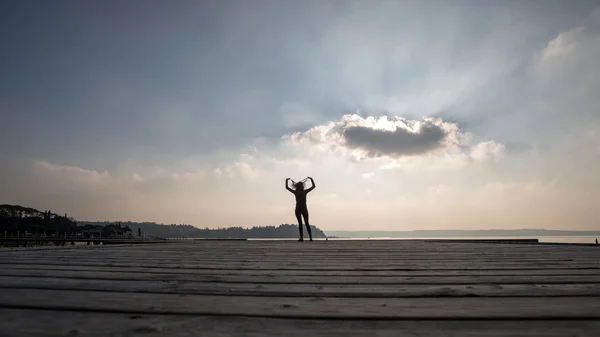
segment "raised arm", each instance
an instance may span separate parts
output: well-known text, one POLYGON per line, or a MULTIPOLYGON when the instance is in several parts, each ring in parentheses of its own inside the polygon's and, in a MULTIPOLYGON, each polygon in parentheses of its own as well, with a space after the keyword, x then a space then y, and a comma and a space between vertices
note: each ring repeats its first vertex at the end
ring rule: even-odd
POLYGON ((289 186, 288 182, 290 179, 291 178, 286 178, 285 182, 285 186, 288 191, 293 193, 293 191, 289 186))
POLYGON ((308 189, 306 190, 306 194, 307 193, 313 190, 316 186, 314 181, 312 177, 308 177, 309 180, 310 178, 311 184, 312 186, 308 189))

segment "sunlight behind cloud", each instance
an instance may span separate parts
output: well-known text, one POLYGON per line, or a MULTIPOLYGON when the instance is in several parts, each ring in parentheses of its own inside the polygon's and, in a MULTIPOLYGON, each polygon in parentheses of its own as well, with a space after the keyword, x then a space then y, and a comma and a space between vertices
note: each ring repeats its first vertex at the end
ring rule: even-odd
POLYGON ((207 13, 188 3, 147 5, 146 10, 111 18, 103 12, 81 11, 56 22, 52 30, 44 30, 37 13, 26 9, 9 25, 20 43, 2 58, 0 109, 7 126, 1 134, 0 198, 10 203, 68 213, 82 220, 127 220, 187 223, 208 227, 266 225, 295 222, 293 197, 284 189, 284 179, 314 177, 318 187, 308 199, 312 221, 323 229, 409 229, 517 227, 592 229, 600 224, 600 113, 600 66, 600 10, 595 3, 461 2, 378 1, 337 4, 322 1, 290 3, 272 6, 259 2, 214 3, 214 16, 197 18, 207 13), (114 34, 115 27, 128 27, 125 34, 114 34), (92 35, 84 22, 95 22, 92 35), (44 55, 43 60, 22 55, 44 55), (77 42, 47 44, 56 40, 77 42))
POLYGON ((368 117, 364 118, 356 114, 342 116, 339 121, 333 121, 326 124, 313 127, 306 131, 294 133, 283 137, 283 141, 300 148, 307 149, 309 153, 322 152, 334 155, 349 156, 359 161, 368 160, 388 161, 383 167, 388 168, 399 167, 403 163, 415 162, 425 158, 429 159, 444 158, 451 161, 458 157, 468 160, 484 160, 497 157, 503 153, 504 146, 493 141, 472 144, 471 135, 461 130, 457 124, 445 122, 441 119, 427 118, 420 120, 412 120, 397 116, 368 117))

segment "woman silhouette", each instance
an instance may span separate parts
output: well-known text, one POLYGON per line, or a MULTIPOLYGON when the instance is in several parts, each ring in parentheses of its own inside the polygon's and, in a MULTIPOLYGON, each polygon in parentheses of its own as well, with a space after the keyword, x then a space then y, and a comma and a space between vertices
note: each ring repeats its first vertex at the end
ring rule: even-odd
POLYGON ((292 179, 287 178, 285 183, 286 189, 295 195, 296 203, 295 213, 299 226, 299 231, 300 237, 298 241, 303 241, 302 217, 304 217, 304 222, 308 232, 311 241, 313 241, 312 236, 311 229, 309 223, 309 215, 306 202, 306 195, 316 187, 314 181, 310 176, 304 180, 300 182, 293 184, 294 189, 290 188, 288 182, 292 179), (306 179, 310 179, 312 186, 308 189, 304 190, 304 182, 306 179))

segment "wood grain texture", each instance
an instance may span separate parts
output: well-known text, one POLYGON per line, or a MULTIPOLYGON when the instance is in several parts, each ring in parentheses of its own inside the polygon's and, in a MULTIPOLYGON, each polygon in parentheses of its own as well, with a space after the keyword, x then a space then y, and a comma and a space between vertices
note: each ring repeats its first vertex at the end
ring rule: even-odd
POLYGON ((91 290, 121 292, 138 292, 209 295, 236 296, 321 297, 371 297, 384 298, 407 297, 527 297, 600 296, 600 284, 507 284, 433 285, 429 284, 423 285, 408 284, 394 285, 372 285, 356 284, 334 285, 300 284, 274 284, 194 282, 147 280, 119 280, 79 279, 44 277, 22 277, 0 276, 0 288, 45 289, 68 290, 91 290))
MULTIPOLYGON (((358 269, 339 270, 307 269, 238 269, 225 267, 219 268, 190 267, 186 268, 177 265, 173 267, 165 267, 164 265, 140 266, 129 264, 113 264, 109 266, 100 263, 88 264, 41 264, 37 262, 29 263, 0 263, 0 269, 9 270, 24 270, 71 271, 118 272, 124 271, 134 273, 171 273, 197 275, 237 275, 258 276, 266 274, 280 276, 308 276, 333 277, 356 276, 370 277, 393 276, 431 277, 436 276, 459 276, 463 275, 476 276, 499 276, 530 275, 549 276, 564 275, 566 269, 552 268, 524 269, 479 269, 475 270, 455 269, 430 269, 426 270, 416 269, 389 269, 385 270, 379 269, 370 270, 358 269)), ((569 275, 580 275, 593 276, 599 274, 599 270, 584 268, 580 269, 570 268, 568 271, 569 275)))
POLYGON ((135 336, 148 335, 267 336, 344 335, 413 336, 595 336, 600 335, 600 248, 587 246, 551 246, 531 244, 481 244, 410 241, 306 241, 246 241, 198 241, 169 244, 92 247, 79 249, 20 250, 0 251, 0 315, 11 318, 0 322, 0 335, 91 335, 135 336))
POLYGON ((220 275, 185 274, 171 273, 151 273, 120 271, 107 272, 85 271, 75 271, 15 269, 0 269, 0 276, 54 277, 59 278, 119 280, 156 280, 190 282, 250 283, 261 284, 362 284, 366 285, 405 284, 484 284, 492 283, 513 284, 561 284, 568 283, 591 284, 600 283, 600 275, 555 275, 551 276, 537 275, 522 275, 506 276, 491 275, 429 276, 382 276, 374 277, 362 275, 358 276, 319 276, 289 275, 279 276, 268 273, 260 274, 255 276, 251 275, 224 274, 220 275))
POLYGON ((5 337, 20 336, 43 337, 67 337, 78 336, 101 337, 109 336, 118 337, 189 337, 193 336, 214 337, 246 336, 259 337, 278 337, 282 336, 301 337, 309 336, 322 337, 345 336, 370 337, 374 336, 383 337, 413 336, 428 337, 562 337, 568 336, 587 337, 597 337, 600 330, 600 321, 553 321, 549 320, 529 321, 508 320, 504 321, 471 321, 467 320, 457 321, 440 320, 370 321, 295 320, 289 319, 233 317, 123 314, 111 313, 68 312, 37 310, 0 309, 0 336, 5 337), (30 324, 30 317, 35 317, 38 324, 30 324))
POLYGON ((600 319, 600 300, 595 297, 558 297, 514 298, 510 297, 488 298, 376 298, 370 297, 360 298, 306 297, 295 298, 285 297, 227 296, 142 293, 119 293, 99 291, 54 290, 38 289, 13 289, 1 288, 0 293, 0 303, 2 307, 19 308, 40 308, 62 310, 100 311, 149 314, 154 313, 166 314, 221 315, 232 316, 331 319, 425 319, 429 318, 444 319, 600 319))

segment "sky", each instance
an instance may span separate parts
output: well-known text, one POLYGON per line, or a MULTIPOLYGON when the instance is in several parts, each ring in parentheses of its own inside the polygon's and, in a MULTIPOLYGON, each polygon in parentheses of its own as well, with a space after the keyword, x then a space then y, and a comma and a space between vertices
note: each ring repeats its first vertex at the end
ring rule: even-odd
POLYGON ((529 1, 352 1, 307 0, 303 1, 162 1, 156 0, 100 1, 55 1, 9 0, 0 2, 0 187, 0 202, 68 214, 79 220, 136 221, 190 224, 201 227, 251 226, 295 223, 293 195, 284 189, 285 178, 313 177, 317 186, 307 199, 312 224, 324 230, 501 229, 535 228, 583 230, 600 229, 600 3, 596 1, 533 0, 529 1))

